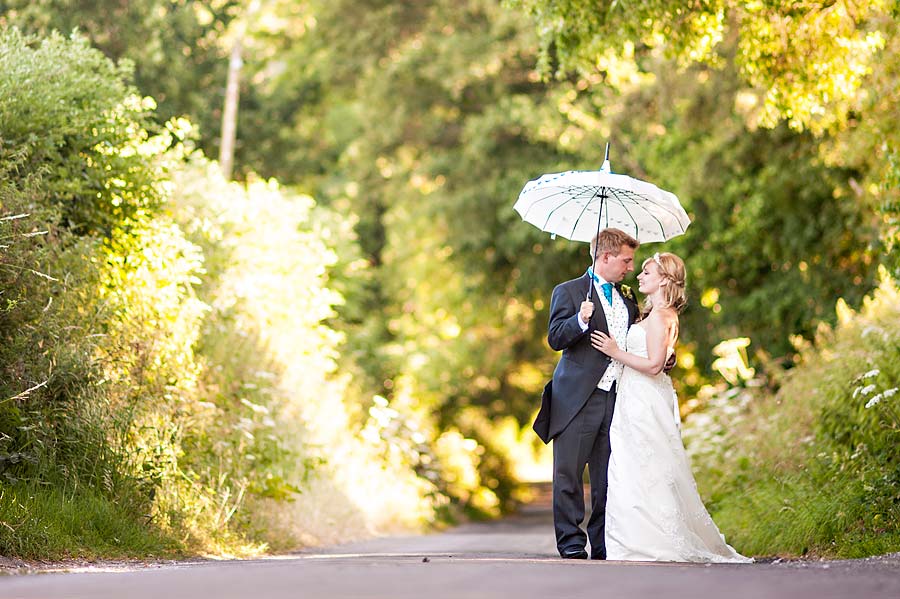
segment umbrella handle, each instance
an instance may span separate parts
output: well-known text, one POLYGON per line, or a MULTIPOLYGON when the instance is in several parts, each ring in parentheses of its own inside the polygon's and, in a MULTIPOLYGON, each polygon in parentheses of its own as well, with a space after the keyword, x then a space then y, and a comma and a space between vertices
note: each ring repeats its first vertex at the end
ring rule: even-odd
MULTIPOLYGON (((586 300, 585 301, 591 302, 595 285, 593 279, 589 282, 589 287, 588 292, 586 296, 586 300)), ((588 327, 589 329, 590 327, 590 322, 589 320, 588 327)), ((595 307, 596 311, 597 307, 595 307)))

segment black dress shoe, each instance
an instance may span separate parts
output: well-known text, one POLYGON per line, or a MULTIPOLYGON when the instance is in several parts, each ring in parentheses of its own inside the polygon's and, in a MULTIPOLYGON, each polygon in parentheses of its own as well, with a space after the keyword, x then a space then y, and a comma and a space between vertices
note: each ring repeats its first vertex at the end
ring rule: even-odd
POLYGON ((595 554, 591 556, 592 561, 593 560, 606 560, 607 558, 605 554, 595 554))
POLYGON ((565 559, 587 559, 589 554, 583 549, 573 548, 571 549, 567 549, 560 552, 561 557, 565 559))

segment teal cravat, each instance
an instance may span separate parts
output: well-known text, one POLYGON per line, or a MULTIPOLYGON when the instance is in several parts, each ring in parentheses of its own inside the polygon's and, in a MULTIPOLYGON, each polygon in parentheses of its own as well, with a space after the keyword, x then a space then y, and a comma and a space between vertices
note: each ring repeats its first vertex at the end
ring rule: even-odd
MULTIPOLYGON (((608 282, 604 282, 601 286, 603 293, 610 305, 612 304, 612 293, 613 285, 608 282)), ((586 273, 591 277, 593 281, 599 283, 600 279, 593 271, 589 266, 586 273)))
POLYGON ((601 287, 605 297, 610 305, 612 304, 612 291, 613 285, 607 282, 603 284, 602 283, 601 287))

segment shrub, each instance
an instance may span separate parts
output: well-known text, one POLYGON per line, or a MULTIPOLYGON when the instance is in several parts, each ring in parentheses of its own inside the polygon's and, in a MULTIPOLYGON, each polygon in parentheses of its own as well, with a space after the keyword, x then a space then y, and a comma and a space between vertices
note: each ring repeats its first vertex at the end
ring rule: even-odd
POLYGON ((58 34, 42 39, 22 34, 15 29, 0 31, 0 163, 14 163, 17 177, 27 180, 28 175, 41 175, 44 202, 58 210, 59 223, 67 229, 80 234, 107 234, 156 208, 164 197, 161 178, 156 167, 157 148, 147 143, 149 138, 147 113, 155 105, 151 99, 140 99, 126 82, 130 78, 131 66, 127 61, 116 66, 79 35, 67 40, 58 34))
MULTIPOLYGON (((202 266, 202 255, 164 211, 170 169, 177 165, 174 128, 153 135, 144 128, 144 114, 153 103, 136 99, 127 83, 128 65, 115 66, 77 37, 69 40, 56 35, 40 41, 11 30, 0 33, 0 212, 3 235, 8 241, 0 254, 0 284, 4 301, 0 319, 0 467, 3 500, 33 507, 34 527, 0 526, 0 552, 13 554, 30 550, 90 552, 100 546, 125 553, 141 550, 142 542, 122 545, 87 534, 91 514, 85 514, 85 535, 70 534, 71 543, 40 543, 26 531, 59 531, 64 512, 47 509, 49 493, 132 520, 133 528, 158 541, 160 530, 169 534, 168 547, 209 548, 233 534, 226 524, 233 496, 231 486, 213 483, 183 465, 184 435, 200 421, 216 418, 197 400, 199 364, 193 351, 207 307, 196 297, 194 286, 202 266), (212 508, 228 504, 226 512, 212 508)), ((115 536, 114 526, 97 529, 115 536)), ((0 512, 15 514, 8 504, 0 512)))
MULTIPOLYGON (((203 248, 207 266, 198 290, 210 309, 196 350, 205 367, 199 379, 205 401, 215 403, 216 426, 191 431, 191 443, 206 444, 247 492, 248 509, 237 515, 248 529, 259 531, 259 537, 280 548, 290 544, 345 541, 385 529, 417 525, 430 516, 437 497, 432 483, 415 475, 421 461, 408 457, 417 450, 403 447, 408 437, 425 438, 407 426, 397 411, 373 409, 367 421, 355 419, 355 403, 348 399, 349 374, 341 367, 338 349, 343 337, 326 324, 343 298, 330 287, 330 267, 337 260, 334 245, 350 243, 350 223, 306 197, 282 188, 274 181, 251 181, 247 186, 223 181, 215 164, 193 154, 187 167, 176 173, 174 212, 192 240, 203 248)), ((193 448, 186 459, 196 461, 202 454, 193 448)))
POLYGON ((812 555, 855 557, 900 550, 900 499, 895 491, 900 485, 900 397, 897 390, 900 384, 900 289, 883 268, 880 285, 856 314, 839 300, 837 327, 821 326, 815 344, 802 349, 802 364, 783 375, 783 386, 773 395, 759 389, 733 389, 718 397, 707 412, 686 421, 686 442, 693 456, 699 484, 722 529, 739 549, 755 554, 812 555))

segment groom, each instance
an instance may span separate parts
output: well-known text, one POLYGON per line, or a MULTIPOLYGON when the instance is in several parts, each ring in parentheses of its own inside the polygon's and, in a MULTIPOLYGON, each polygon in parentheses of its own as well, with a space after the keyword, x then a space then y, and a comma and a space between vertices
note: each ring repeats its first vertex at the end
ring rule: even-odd
POLYGON ((638 308, 632 292, 619 286, 625 275, 634 270, 634 255, 639 242, 621 230, 607 227, 591 241, 591 257, 596 256, 595 262, 582 277, 559 284, 552 292, 548 338, 551 348, 563 352, 550 382, 545 388, 540 411, 533 427, 545 443, 553 439, 553 514, 558 552, 563 558, 586 559, 585 534, 580 527, 585 515, 582 478, 586 464, 590 474, 592 511, 587 527, 592 559, 606 559, 604 535, 607 488, 607 470, 610 454, 609 434, 615 402, 616 384, 623 370, 623 365, 591 347, 589 330, 601 330, 612 336, 620 347, 624 347, 627 330, 638 316, 638 308), (591 285, 593 291, 588 302, 591 285))

